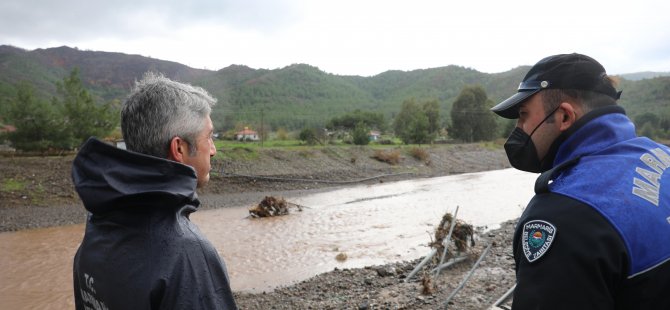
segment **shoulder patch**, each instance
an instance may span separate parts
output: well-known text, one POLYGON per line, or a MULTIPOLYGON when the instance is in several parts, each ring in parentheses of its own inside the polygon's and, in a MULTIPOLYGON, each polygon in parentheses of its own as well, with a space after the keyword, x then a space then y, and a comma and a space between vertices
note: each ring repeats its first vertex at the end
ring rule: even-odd
POLYGON ((522 238, 522 244, 523 252, 529 263, 531 263, 539 259, 548 251, 556 236, 556 229, 554 225, 548 222, 540 220, 531 220, 533 221, 526 222, 523 227, 522 238))

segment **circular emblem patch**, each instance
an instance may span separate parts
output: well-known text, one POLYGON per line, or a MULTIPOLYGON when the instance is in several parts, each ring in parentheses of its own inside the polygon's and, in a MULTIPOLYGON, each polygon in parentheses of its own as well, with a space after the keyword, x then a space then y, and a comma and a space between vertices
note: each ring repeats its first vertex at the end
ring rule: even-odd
POLYGON ((533 221, 526 222, 523 227, 522 238, 522 245, 524 254, 528 261, 531 263, 537 260, 545 254, 549 249, 555 238, 556 233, 556 229, 554 225, 545 221, 539 220, 531 220, 533 221))

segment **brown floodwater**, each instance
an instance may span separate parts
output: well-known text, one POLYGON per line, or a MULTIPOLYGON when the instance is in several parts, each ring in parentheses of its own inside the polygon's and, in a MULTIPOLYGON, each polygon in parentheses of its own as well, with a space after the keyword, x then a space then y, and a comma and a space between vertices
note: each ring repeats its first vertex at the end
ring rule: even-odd
MULTIPOLYGON (((287 216, 257 219, 249 218, 247 207, 223 208, 196 212, 191 217, 215 246, 227 264, 233 290, 258 292, 271 290, 278 286, 287 285, 336 268, 355 268, 417 258, 429 253, 427 245, 436 226, 446 212, 453 212, 459 205, 458 218, 477 226, 493 228, 501 222, 518 217, 532 195, 532 189, 536 175, 509 169, 486 172, 370 185, 363 185, 295 197, 284 197, 290 202, 305 206, 302 212, 293 212, 287 216), (337 260, 338 253, 346 255, 346 260, 337 260)), ((72 283, 72 258, 83 235, 83 224, 59 227, 0 233, 0 309, 54 309, 73 308, 72 283)))

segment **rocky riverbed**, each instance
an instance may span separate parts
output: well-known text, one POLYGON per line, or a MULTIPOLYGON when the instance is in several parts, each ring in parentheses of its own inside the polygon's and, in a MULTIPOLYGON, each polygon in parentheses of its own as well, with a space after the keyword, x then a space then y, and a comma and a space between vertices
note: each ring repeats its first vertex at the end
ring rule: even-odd
MULTIPOLYGON (((330 147, 301 150, 268 149, 259 151, 255 158, 246 160, 225 160, 215 157, 210 185, 199 192, 204 209, 209 208, 256 204, 267 195, 284 196, 326 190, 339 186, 361 183, 389 182, 404 179, 450 175, 460 173, 501 169, 510 167, 500 145, 462 144, 450 145, 423 146, 418 154, 415 148, 396 148, 382 150, 398 157, 396 163, 391 163, 379 160, 379 150, 366 147, 330 147)), ((448 305, 449 309, 484 309, 489 307, 513 285, 514 279, 511 240, 514 221, 503 224, 499 229, 488 231, 478 230, 476 245, 466 251, 467 259, 445 270, 437 277, 424 276, 423 272, 408 281, 407 276, 420 260, 356 269, 338 269, 290 286, 259 294, 237 292, 236 297, 241 309, 443 309, 445 300, 455 289, 487 246, 492 246, 470 279, 448 305)), ((73 155, 53 157, 0 157, 0 232, 40 227, 54 226, 84 222, 86 214, 72 186, 70 172, 73 155)), ((436 262, 432 262, 422 270, 432 269, 436 262)), ((243 149, 223 151, 247 152, 243 149)))
MULTIPOLYGON (((422 259, 379 266, 373 266, 357 269, 336 269, 291 286, 278 288, 271 292, 259 294, 236 293, 236 300, 242 309, 446 309, 489 309, 515 284, 514 267, 511 246, 515 222, 510 221, 502 224, 500 228, 486 232, 478 231, 476 245, 463 253, 467 258, 463 261, 443 270, 439 276, 431 276, 430 272, 437 264, 437 256, 416 275, 410 279, 406 278, 422 259), (489 245, 491 246, 467 282, 463 282, 471 271, 476 262, 489 245), (448 303, 448 298, 455 293, 448 303), (456 291, 459 286, 463 287, 456 291)), ((512 300, 506 300, 500 309, 509 309, 512 300)))

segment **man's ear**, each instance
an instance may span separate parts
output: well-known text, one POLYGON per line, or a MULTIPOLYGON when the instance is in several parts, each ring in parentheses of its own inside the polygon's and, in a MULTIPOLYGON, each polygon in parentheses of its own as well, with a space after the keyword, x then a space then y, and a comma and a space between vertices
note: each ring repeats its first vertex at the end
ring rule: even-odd
POLYGON ((184 155, 188 150, 188 146, 185 140, 177 136, 171 139, 170 141, 168 153, 168 159, 178 162, 183 163, 184 161, 184 155))
POLYGON ((559 109, 562 113, 559 120, 560 126, 559 130, 564 131, 571 127, 575 123, 577 119, 577 111, 573 105, 567 102, 560 103, 559 109))

